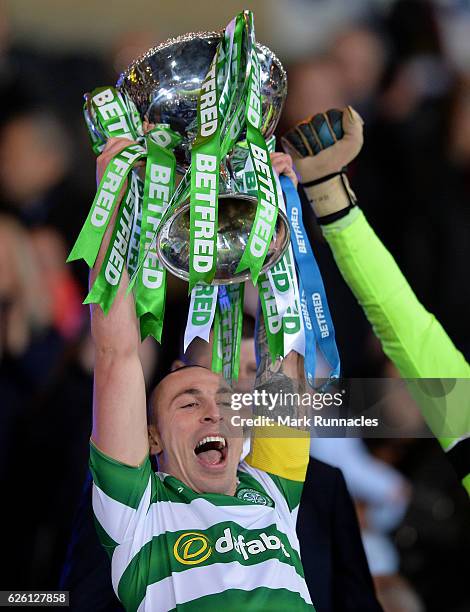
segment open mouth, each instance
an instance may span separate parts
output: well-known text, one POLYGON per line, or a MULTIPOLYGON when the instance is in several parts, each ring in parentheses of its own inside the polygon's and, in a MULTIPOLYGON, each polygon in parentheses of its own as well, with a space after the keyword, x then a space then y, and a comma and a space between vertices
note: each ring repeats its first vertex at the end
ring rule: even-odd
POLYGON ((194 450, 194 452, 198 460, 204 467, 211 468, 221 467, 225 466, 227 457, 228 448, 226 439, 222 436, 218 435, 208 436, 201 439, 197 444, 194 450))

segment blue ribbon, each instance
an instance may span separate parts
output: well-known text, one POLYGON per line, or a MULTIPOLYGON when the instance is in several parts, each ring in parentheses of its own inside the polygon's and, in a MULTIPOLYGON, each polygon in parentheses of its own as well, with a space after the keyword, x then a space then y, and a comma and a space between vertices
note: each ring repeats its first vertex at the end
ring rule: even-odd
POLYGON ((316 363, 316 348, 317 344, 331 368, 329 378, 338 378, 340 374, 340 359, 336 344, 334 328, 320 271, 314 255, 303 224, 300 199, 292 181, 286 175, 281 175, 280 180, 282 189, 285 195, 287 214, 291 231, 291 238, 299 281, 299 287, 306 338, 305 373, 308 383, 313 387, 316 363))
POLYGON ((300 274, 298 274, 299 288, 302 315, 304 324, 305 340, 305 349, 304 366, 305 376, 308 383, 312 388, 314 388, 316 364, 316 336, 309 310, 305 292, 300 274))

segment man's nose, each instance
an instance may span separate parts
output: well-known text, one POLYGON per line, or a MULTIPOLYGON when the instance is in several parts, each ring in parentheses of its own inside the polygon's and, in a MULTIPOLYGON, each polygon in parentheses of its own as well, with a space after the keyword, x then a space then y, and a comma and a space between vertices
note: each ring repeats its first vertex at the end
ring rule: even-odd
POLYGON ((201 415, 201 421, 205 422, 209 422, 216 423, 222 420, 223 418, 222 412, 220 407, 218 403, 214 400, 208 400, 205 404, 204 408, 201 415))

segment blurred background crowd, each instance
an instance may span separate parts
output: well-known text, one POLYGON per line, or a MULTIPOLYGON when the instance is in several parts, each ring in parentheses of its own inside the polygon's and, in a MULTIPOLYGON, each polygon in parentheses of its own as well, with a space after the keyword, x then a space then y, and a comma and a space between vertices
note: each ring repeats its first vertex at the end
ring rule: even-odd
MULTIPOLYGON (((276 51, 288 70, 289 92, 278 134, 316 112, 352 104, 365 120, 365 146, 350 170, 351 183, 369 220, 398 262, 423 304, 438 317, 456 344, 470 359, 470 290, 467 267, 470 261, 470 0, 296 0, 219 3, 199 2, 184 16, 184 3, 149 2, 109 3, 12 0, 0 3, 0 468, 3 553, 2 589, 54 589, 59 583, 74 516, 86 476, 91 415, 93 351, 89 335, 88 310, 80 304, 86 295, 87 271, 84 264, 65 265, 65 259, 81 227, 95 193, 94 160, 81 114, 83 93, 101 85, 114 84, 120 71, 141 52, 173 34, 221 27, 242 8, 254 9, 258 39, 276 51)), ((317 456, 342 467, 359 513, 368 559, 386 610, 419 610, 459 612, 470 609, 467 579, 470 550, 469 503, 454 474, 435 440, 384 439, 345 444, 340 459, 319 448, 317 456)), ((394 367, 385 358, 363 315, 340 276, 312 219, 310 233, 328 293, 345 377, 395 377, 394 367)), ((141 349, 149 387, 178 355, 187 306, 187 287, 171 277, 162 347, 146 341, 141 349)))

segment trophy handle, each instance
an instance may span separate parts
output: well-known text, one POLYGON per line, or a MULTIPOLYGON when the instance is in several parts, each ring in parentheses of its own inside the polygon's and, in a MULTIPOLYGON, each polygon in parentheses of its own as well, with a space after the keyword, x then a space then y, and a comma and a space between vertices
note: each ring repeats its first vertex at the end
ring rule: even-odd
POLYGON ((91 94, 88 92, 84 94, 85 105, 84 106, 84 115, 87 126, 89 130, 97 141, 100 140, 106 144, 107 138, 99 129, 96 121, 96 117, 92 107, 91 98, 91 94))

